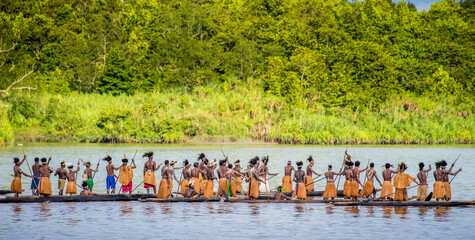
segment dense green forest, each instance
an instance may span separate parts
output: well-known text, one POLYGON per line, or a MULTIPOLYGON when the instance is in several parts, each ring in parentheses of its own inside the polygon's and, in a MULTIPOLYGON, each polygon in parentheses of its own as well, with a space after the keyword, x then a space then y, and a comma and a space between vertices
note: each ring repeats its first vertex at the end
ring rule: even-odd
POLYGON ((286 143, 333 144, 424 143, 475 143, 475 26, 475 0, 445 0, 432 4, 429 11, 418 11, 413 4, 402 1, 394 3, 389 0, 370 0, 349 2, 345 0, 111 0, 32 0, 23 1, 2 0, 0 4, 0 141, 7 144, 25 141, 102 142, 150 142, 167 143, 233 141, 258 141, 286 143))

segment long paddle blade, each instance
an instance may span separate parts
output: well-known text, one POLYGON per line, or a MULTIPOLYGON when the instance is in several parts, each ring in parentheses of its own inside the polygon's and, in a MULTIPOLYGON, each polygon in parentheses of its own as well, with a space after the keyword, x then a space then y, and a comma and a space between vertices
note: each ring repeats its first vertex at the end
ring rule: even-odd
POLYGON ((424 201, 430 201, 432 198, 433 192, 430 192, 428 196, 426 197, 424 201))

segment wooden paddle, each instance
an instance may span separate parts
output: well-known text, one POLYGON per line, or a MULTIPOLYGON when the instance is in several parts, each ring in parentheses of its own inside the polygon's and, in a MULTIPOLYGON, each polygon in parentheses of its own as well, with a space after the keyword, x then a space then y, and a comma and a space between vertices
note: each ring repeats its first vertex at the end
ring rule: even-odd
MULTIPOLYGON (((366 183, 366 180, 367 180, 367 172, 365 173, 364 183, 366 183)), ((369 166, 369 159, 368 160, 366 169, 368 169, 369 166)), ((366 170, 367 171, 367 170, 366 170)))
POLYGON ((140 183, 139 184, 139 185, 138 185, 133 189, 131 193, 137 189, 141 184, 142 186, 142 184, 144 181, 144 180, 140 183))
POLYGON ((180 192, 181 184, 183 173, 183 171, 182 171, 180 176, 180 180, 178 184, 178 188, 177 192, 180 192))
POLYGON ((305 186, 307 186, 313 184, 322 180, 326 178, 324 177, 320 178, 322 179, 314 180, 320 176, 313 178, 311 183, 306 184, 305 186))
MULTIPOLYGON (((38 186, 36 182, 35 178, 33 174, 29 164, 28 161, 29 160, 25 160, 27 164, 30 174, 32 177, 34 183, 36 187, 37 192, 38 190, 38 186)), ((22 150, 24 154, 24 156, 26 156, 25 152, 22 150)))
MULTIPOLYGON (((344 157, 341 168, 339 169, 343 169, 345 161, 347 154, 347 148, 346 148, 344 157)), ((338 191, 340 179, 341 177, 341 175, 339 175, 338 178, 337 189, 336 187, 337 191, 338 191)))

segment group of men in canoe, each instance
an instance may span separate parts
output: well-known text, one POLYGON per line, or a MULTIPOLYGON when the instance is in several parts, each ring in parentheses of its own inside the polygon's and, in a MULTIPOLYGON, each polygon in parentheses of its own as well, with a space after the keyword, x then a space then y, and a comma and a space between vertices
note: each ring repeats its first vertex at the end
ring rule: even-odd
MULTIPOLYGON (((145 152, 142 157, 149 159, 144 163, 143 174, 144 178, 143 184, 149 194, 151 188, 158 198, 174 197, 172 190, 174 179, 179 185, 177 193, 186 197, 201 197, 209 198, 214 195, 214 184, 216 180, 218 188, 216 195, 221 197, 236 196, 240 194, 245 194, 251 199, 257 199, 262 192, 271 192, 267 181, 278 173, 270 173, 267 164, 270 158, 264 157, 260 162, 259 157, 252 158, 245 170, 241 168, 239 160, 235 161, 233 166, 226 157, 222 160, 209 161, 203 153, 199 154, 198 159, 192 166, 187 159, 180 168, 174 165, 178 162, 167 160, 159 165, 153 160, 154 152, 145 152), (155 173, 160 170, 161 179, 157 189, 157 183, 155 173), (243 179, 248 182, 247 192, 243 191, 243 179), (179 181, 174 172, 182 168, 179 181)), ((419 164, 420 171, 417 175, 419 182, 413 177, 405 173, 408 165, 401 163, 395 171, 391 169, 392 165, 388 163, 384 164, 385 169, 382 173, 383 183, 379 180, 373 162, 364 169, 360 169, 360 161, 351 161, 351 156, 345 152, 344 166, 338 172, 334 172, 331 164, 328 165, 328 171, 323 174, 319 174, 313 170, 314 162, 313 158, 309 156, 306 171, 302 171, 303 165, 302 161, 297 162, 297 171, 290 160, 284 168, 284 175, 282 179, 282 185, 278 187, 274 198, 278 200, 294 198, 301 199, 307 199, 307 191, 314 191, 314 183, 326 178, 327 183, 323 195, 323 199, 333 199, 337 197, 337 186, 335 186, 335 176, 344 176, 343 195, 347 198, 357 201, 360 196, 373 198, 377 197, 374 185, 374 178, 382 186, 380 200, 408 201, 407 189, 412 181, 419 185, 417 200, 422 201, 427 197, 428 187, 427 176, 432 167, 424 171, 424 163, 419 164), (361 172, 366 172, 365 180, 361 181, 360 176, 361 172), (324 175, 321 179, 315 180, 320 175, 324 175)), ((49 166, 51 159, 41 158, 35 158, 35 164, 30 168, 27 161, 31 176, 23 172, 19 167, 27 160, 25 155, 22 161, 14 157, 14 179, 11 185, 11 189, 18 197, 22 192, 21 175, 32 178, 31 187, 33 195, 47 196, 52 195, 52 185, 50 179, 52 173, 58 176, 58 194, 63 196, 63 190, 66 185, 66 194, 72 195, 77 194, 76 179, 81 166, 78 160, 76 171, 71 163, 66 167, 66 163, 62 161, 59 168, 55 170, 49 166)), ((130 194, 136 189, 132 188, 133 171, 136 167, 133 157, 129 166, 129 161, 124 155, 121 166, 115 167, 110 156, 103 158, 108 164, 106 168, 107 175, 106 180, 107 194, 115 194, 117 181, 122 185, 119 191, 130 194)), ((447 171, 447 162, 443 160, 436 163, 435 180, 432 198, 449 201, 451 197, 451 190, 448 176, 458 174, 462 169, 452 172, 455 161, 447 171)), ((82 185, 77 185, 82 188, 81 195, 97 195, 91 191, 94 186, 94 175, 99 169, 99 161, 95 169, 91 168, 91 162, 82 162, 85 166, 82 185)))

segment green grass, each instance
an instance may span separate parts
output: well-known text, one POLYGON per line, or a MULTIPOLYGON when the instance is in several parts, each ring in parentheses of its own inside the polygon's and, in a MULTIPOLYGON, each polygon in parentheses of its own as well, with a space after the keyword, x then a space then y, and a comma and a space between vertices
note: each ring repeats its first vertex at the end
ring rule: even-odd
POLYGON ((220 85, 213 85, 198 87, 191 91, 176 89, 163 92, 142 93, 130 96, 124 95, 119 96, 73 93, 69 95, 52 95, 45 93, 9 95, 1 99, 0 116, 0 141, 9 144, 16 142, 87 142, 142 143, 255 142, 272 142, 290 144, 457 144, 475 143, 475 120, 473 116, 473 107, 466 104, 454 104, 452 97, 441 97, 437 99, 431 99, 427 97, 397 96, 378 109, 366 109, 355 111, 344 109, 327 109, 317 102, 305 102, 299 106, 291 105, 282 98, 267 94, 258 86, 247 85, 243 86, 227 83, 220 85), (467 110, 467 117, 457 116, 467 110))

